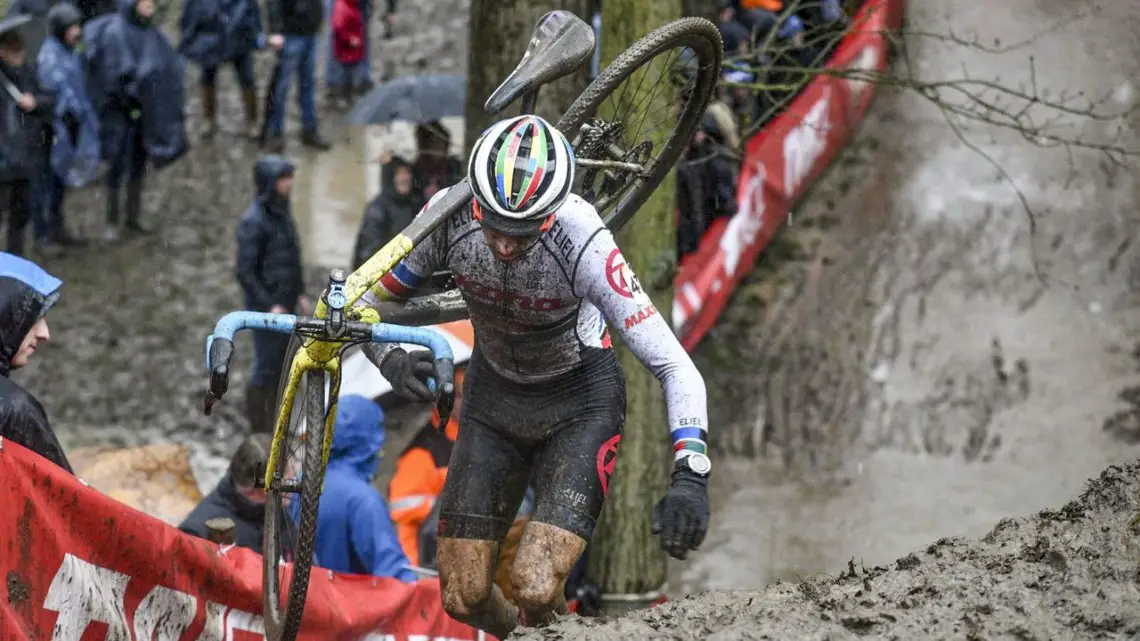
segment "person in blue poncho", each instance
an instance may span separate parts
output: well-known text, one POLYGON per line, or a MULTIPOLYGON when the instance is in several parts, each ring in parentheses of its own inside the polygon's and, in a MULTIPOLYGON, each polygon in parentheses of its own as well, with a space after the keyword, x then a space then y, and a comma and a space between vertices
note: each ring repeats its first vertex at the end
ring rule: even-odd
POLYGON ((99 120, 101 155, 108 164, 107 180, 105 241, 117 241, 123 231, 134 234, 145 234, 151 230, 142 221, 142 194, 144 179, 150 172, 162 169, 183 156, 189 148, 184 127, 184 61, 153 21, 156 8, 155 0, 117 0, 118 11, 98 17, 84 24, 82 37, 85 45, 83 58, 88 80, 88 93, 99 120), (126 185, 125 199, 119 200, 124 181, 126 185), (122 221, 120 203, 125 211, 125 226, 122 221))
POLYGON ((401 547, 385 501, 370 482, 375 473, 384 439, 384 414, 379 405, 364 396, 348 395, 339 399, 331 452, 318 512, 314 559, 314 565, 335 571, 395 578, 405 581, 413 581, 417 579, 401 547))
POLYGON ((39 84, 54 100, 52 127, 54 136, 49 162, 45 163, 39 181, 42 215, 33 217, 37 242, 47 249, 82 244, 65 228, 62 208, 66 188, 81 187, 96 179, 100 161, 99 125, 95 110, 86 90, 86 78, 80 56, 76 51, 81 35, 82 14, 76 6, 67 2, 62 2, 49 10, 47 18, 49 34, 39 51, 37 69, 39 84))

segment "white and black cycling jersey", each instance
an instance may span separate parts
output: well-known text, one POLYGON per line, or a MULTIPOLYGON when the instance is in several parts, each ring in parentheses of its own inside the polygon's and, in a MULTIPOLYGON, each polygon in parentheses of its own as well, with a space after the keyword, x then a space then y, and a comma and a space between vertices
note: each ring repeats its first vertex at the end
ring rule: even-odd
MULTIPOLYGON (((459 211, 411 251, 365 299, 405 300, 437 270, 450 270, 469 310, 475 338, 475 347, 486 364, 498 375, 521 384, 547 382, 576 369, 591 350, 611 348, 608 327, 615 327, 635 355, 662 382, 674 439, 684 434, 703 439, 707 423, 706 392, 703 378, 638 281, 594 207, 573 193, 558 211, 552 227, 526 252, 511 262, 498 261, 486 245, 480 224, 474 219, 470 205, 459 211)), ((442 197, 446 190, 436 193, 428 207, 442 197)))

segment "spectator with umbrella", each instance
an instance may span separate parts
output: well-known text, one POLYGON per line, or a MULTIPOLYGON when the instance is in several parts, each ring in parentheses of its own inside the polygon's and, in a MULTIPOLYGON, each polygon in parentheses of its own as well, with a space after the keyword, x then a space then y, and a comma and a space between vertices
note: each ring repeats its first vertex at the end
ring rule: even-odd
POLYGON ((25 230, 34 202, 32 196, 32 182, 45 164, 51 141, 50 125, 53 106, 51 98, 40 89, 33 71, 26 64, 26 43, 19 29, 32 19, 28 16, 14 16, 0 22, 0 123, 0 198, 0 204, 8 213, 7 229, 8 252, 23 256, 25 248, 25 230))
POLYGON ((117 242, 123 229, 132 234, 147 234, 151 230, 142 223, 142 192, 147 169, 160 170, 178 159, 189 149, 184 126, 184 62, 153 20, 157 8, 154 0, 119 0, 118 11, 98 17, 86 23, 83 30, 84 48, 83 56, 88 78, 88 92, 99 118, 101 154, 108 163, 105 241, 117 242), (119 200, 124 181, 126 185, 125 199, 119 200), (121 225, 121 213, 125 213, 125 226, 121 225))
POLYGON ((464 76, 452 74, 426 74, 402 77, 380 85, 361 98, 347 117, 350 122, 367 125, 385 124, 394 121, 405 121, 417 123, 415 135, 417 146, 417 156, 413 164, 413 171, 416 182, 416 190, 426 201, 443 186, 454 184, 464 173, 463 162, 449 154, 451 136, 439 120, 443 118, 464 115, 466 84, 464 76))

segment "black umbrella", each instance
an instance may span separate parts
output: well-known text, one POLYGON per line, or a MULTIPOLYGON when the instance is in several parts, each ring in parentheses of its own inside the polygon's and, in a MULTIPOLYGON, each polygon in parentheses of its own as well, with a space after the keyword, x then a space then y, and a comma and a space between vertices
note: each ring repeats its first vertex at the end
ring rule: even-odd
POLYGON ((7 17, 0 21, 0 34, 3 34, 23 26, 32 21, 32 16, 22 14, 7 17))
POLYGON ((466 82, 464 75, 431 74, 402 77, 380 85, 358 100, 348 116, 349 121, 358 124, 382 124, 397 120, 403 120, 418 123, 428 122, 451 116, 463 116, 466 94, 466 82))
POLYGON ((0 21, 0 34, 19 29, 25 44, 25 63, 34 68, 39 50, 47 36, 47 25, 46 18, 25 14, 21 14, 8 17, 0 21))

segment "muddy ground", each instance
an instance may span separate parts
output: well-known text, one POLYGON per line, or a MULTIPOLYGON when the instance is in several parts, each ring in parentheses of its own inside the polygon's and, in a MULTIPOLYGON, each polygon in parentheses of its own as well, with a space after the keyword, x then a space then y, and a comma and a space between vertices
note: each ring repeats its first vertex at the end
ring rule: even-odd
POLYGON ((759 591, 707 592, 608 622, 569 617, 548 628, 511 636, 511 640, 618 640, 629 639, 694 640, 788 639, 834 641, 872 637, 882 639, 1015 639, 1024 641, 1058 639, 1136 639, 1140 632, 1140 464, 1110 467, 1089 483, 1080 497, 1057 509, 1047 509, 1029 518, 1003 519, 981 539, 943 538, 887 564, 867 568, 853 560, 834 575, 817 575, 798 582, 779 582, 759 591))

